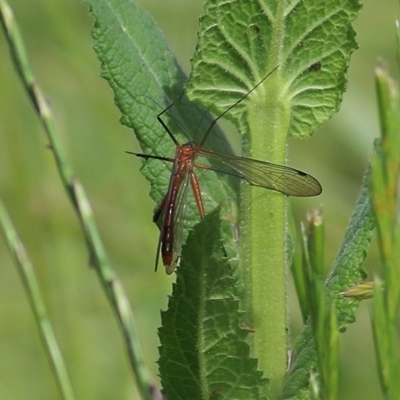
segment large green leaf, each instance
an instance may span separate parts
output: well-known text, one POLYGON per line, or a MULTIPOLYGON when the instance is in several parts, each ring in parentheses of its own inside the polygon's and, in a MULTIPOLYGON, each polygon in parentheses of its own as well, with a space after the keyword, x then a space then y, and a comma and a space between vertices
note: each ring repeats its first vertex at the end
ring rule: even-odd
MULTIPOLYGON (((291 0, 287 1, 275 0, 222 1, 218 0, 207 0, 205 8, 205 13, 201 20, 198 49, 192 61, 193 68, 188 88, 188 92, 191 98, 212 109, 216 114, 220 114, 257 84, 276 67, 280 67, 275 72, 276 86, 265 94, 265 101, 284 102, 290 109, 290 135, 295 136, 309 136, 324 121, 338 110, 346 83, 346 73, 351 52, 356 48, 355 35, 350 23, 355 18, 360 7, 359 0, 291 0)), ((228 115, 237 124, 243 111, 243 107, 235 107, 228 115)))
MULTIPOLYGON (((171 51, 165 38, 151 17, 140 7, 132 1, 122 0, 84 0, 90 7, 91 13, 96 20, 92 33, 95 51, 101 63, 101 74, 109 83, 114 93, 115 102, 121 113, 121 122, 134 130, 142 148, 145 153, 168 157, 174 157, 175 146, 171 139, 157 120, 157 115, 168 106, 175 103, 162 117, 179 141, 186 142, 194 138, 200 139, 211 123, 212 117, 203 109, 188 101, 185 97, 179 98, 184 92, 183 88, 186 78, 171 51)), ((206 210, 211 210, 220 205, 225 215, 230 214, 229 220, 234 221, 235 207, 234 181, 226 177, 216 177, 212 171, 205 171, 209 179, 201 181, 204 201, 206 210)), ((151 196, 158 204, 167 191, 171 167, 170 163, 156 160, 144 161, 142 172, 151 183, 151 196)), ((220 150, 230 152, 230 147, 220 129, 214 129, 209 145, 220 150)), ((193 201, 189 201, 186 212, 186 225, 191 226, 199 219, 197 210, 193 201)), ((226 240, 232 241, 228 228, 226 240)))
POLYGON ((186 244, 183 249, 181 266, 177 272, 177 280, 166 311, 162 312, 162 326, 159 331, 161 343, 159 364, 163 387, 168 399, 181 400, 192 399, 261 400, 263 387, 265 382, 257 368, 257 363, 255 359, 250 358, 250 348, 245 339, 250 333, 242 327, 242 314, 239 307, 239 300, 235 297, 234 280, 223 250, 223 242, 219 233, 220 220, 218 211, 209 214, 190 233, 186 244))

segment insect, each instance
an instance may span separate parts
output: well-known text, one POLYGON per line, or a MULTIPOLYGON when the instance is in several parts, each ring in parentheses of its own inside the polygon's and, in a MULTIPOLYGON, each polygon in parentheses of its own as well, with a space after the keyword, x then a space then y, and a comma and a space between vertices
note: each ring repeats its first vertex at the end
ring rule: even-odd
POLYGON ((238 156, 216 152, 203 147, 204 143, 217 121, 246 98, 275 71, 277 66, 255 86, 240 99, 230 106, 220 115, 211 122, 200 144, 192 141, 181 145, 163 120, 161 116, 171 108, 173 103, 157 115, 157 119, 176 146, 175 157, 171 158, 147 154, 126 152, 145 159, 156 159, 173 163, 167 192, 154 214, 153 220, 160 230, 155 266, 155 270, 157 270, 160 254, 167 274, 171 274, 179 264, 183 232, 183 220, 186 200, 189 185, 192 189, 201 219, 205 213, 199 182, 194 170, 196 168, 207 169, 231 175, 247 181, 253 185, 280 192, 286 195, 302 197, 319 195, 323 190, 319 182, 313 177, 301 171, 285 166, 238 156), (228 170, 222 170, 206 165, 196 163, 197 157, 205 157, 210 160, 215 161, 228 170))

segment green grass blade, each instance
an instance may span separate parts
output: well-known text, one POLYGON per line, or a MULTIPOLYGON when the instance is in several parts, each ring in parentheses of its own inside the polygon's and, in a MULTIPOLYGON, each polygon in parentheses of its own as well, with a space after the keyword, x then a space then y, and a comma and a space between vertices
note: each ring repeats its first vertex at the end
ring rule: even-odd
MULTIPOLYGON (((20 240, 16 231, 2 201, 0 199, 0 224, 3 229, 4 236, 10 252, 13 256, 18 271, 34 315, 35 319, 44 348, 50 362, 56 380, 63 399, 66 400, 74 400, 75 398, 72 387, 56 337, 52 328, 34 269, 24 246, 20 240)), ((3 17, 7 12, 10 16, 5 4, 1 1, 0 6, 3 17)))
POLYGON ((57 133, 51 110, 38 84, 30 67, 21 36, 17 27, 11 10, 5 1, 0 0, 2 24, 9 44, 15 67, 21 79, 23 85, 42 123, 55 158, 61 180, 80 220, 90 254, 90 260, 106 293, 108 299, 119 320, 125 339, 132 368, 135 374, 138 389, 144 399, 151 399, 151 387, 149 374, 144 364, 139 343, 134 326, 133 315, 129 307, 129 303, 120 283, 111 268, 95 223, 89 202, 83 188, 74 174, 67 160, 57 133))
POLYGON ((163 325, 159 331, 161 344, 159 365, 163 385, 167 398, 177 400, 204 400, 212 398, 231 400, 264 400, 263 389, 266 383, 257 369, 257 361, 250 357, 250 348, 248 344, 249 329, 242 326, 242 314, 239 307, 239 300, 235 297, 234 280, 231 274, 231 269, 224 253, 219 226, 221 222, 218 211, 208 214, 189 234, 188 240, 183 249, 181 265, 177 272, 177 280, 173 287, 173 293, 170 299, 167 311, 162 312, 163 325))
POLYGON ((55 133, 55 126, 48 103, 37 83, 30 67, 29 61, 25 50, 23 40, 11 9, 5 0, 1 0, 1 11, 2 25, 7 40, 8 40, 10 52, 14 63, 15 68, 34 107, 40 120, 44 127, 48 136, 53 150, 56 155, 55 159, 59 170, 67 178, 62 182, 68 191, 67 182, 72 180, 72 172, 70 168, 58 137, 55 133))
POLYGON ((337 317, 335 304, 332 302, 326 311, 324 328, 320 335, 320 339, 319 340, 323 347, 322 351, 320 353, 320 366, 322 363, 323 377, 323 394, 322 398, 328 400, 335 400, 338 398, 339 380, 339 333, 337 323, 337 317))
POLYGON ((308 308, 310 312, 308 316, 308 321, 311 325, 312 333, 315 344, 316 351, 317 371, 310 371, 314 374, 310 395, 316 398, 331 399, 337 399, 339 368, 339 341, 337 323, 336 308, 334 302, 329 299, 325 283, 323 252, 324 226, 322 213, 322 209, 317 209, 307 214, 307 221, 303 226, 303 265, 297 267, 303 271, 303 278, 306 288, 308 308))
POLYGON ((295 222, 293 213, 289 213, 289 218, 291 241, 288 243, 293 245, 293 254, 291 262, 291 271, 295 286, 298 303, 302 314, 303 324, 306 323, 310 313, 307 290, 308 285, 307 281, 308 275, 305 266, 304 254, 302 244, 295 222))
POLYGON ((72 185, 76 203, 76 210, 81 221, 83 231, 89 248, 91 253, 91 260, 107 298, 111 305, 115 313, 124 336, 125 342, 130 363, 134 373, 139 391, 143 399, 148 400, 152 399, 152 386, 150 374, 144 362, 142 351, 137 333, 133 313, 129 301, 122 284, 112 269, 107 256, 97 229, 91 207, 83 188, 77 180, 73 180, 72 185))
POLYGON ((381 386, 386 399, 397 399, 400 395, 400 385, 398 378, 400 371, 400 348, 398 338, 400 326, 399 320, 400 298, 400 272, 399 268, 400 252, 400 228, 398 212, 399 205, 398 198, 398 181, 400 166, 400 95, 397 83, 392 80, 385 68, 381 66, 376 69, 376 81, 381 128, 381 144, 373 158, 372 169, 371 191, 374 211, 377 223, 378 245, 382 263, 382 278, 376 277, 374 284, 375 288, 372 321, 375 344, 375 349, 381 386))
POLYGON ((391 348, 392 331, 387 316, 385 301, 383 293, 383 286, 382 281, 378 278, 376 278, 374 284, 374 299, 372 319, 373 330, 376 358, 378 367, 377 369, 381 387, 383 392, 387 395, 390 393, 391 381, 390 373, 392 369, 391 354, 394 349, 391 348))

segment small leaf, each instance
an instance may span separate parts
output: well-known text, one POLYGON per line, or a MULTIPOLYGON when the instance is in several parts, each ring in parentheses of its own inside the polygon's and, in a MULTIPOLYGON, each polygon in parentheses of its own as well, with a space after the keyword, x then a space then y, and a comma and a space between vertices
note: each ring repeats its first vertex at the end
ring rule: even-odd
MULTIPOLYGON (((265 95, 265 101, 275 103, 282 102, 291 109, 290 136, 310 136, 316 128, 338 110, 346 84, 345 76, 348 66, 350 54, 357 48, 355 33, 350 24, 360 9, 359 0, 307 0, 303 1, 259 0, 240 1, 208 0, 205 6, 205 14, 201 19, 198 48, 192 62, 192 72, 188 86, 188 93, 191 98, 212 109, 215 114, 219 115, 251 89, 276 67, 280 67, 273 74, 274 83, 265 95)), ((237 124, 243 111, 241 106, 232 109, 229 117, 237 124)))
POLYGON ((352 297, 359 300, 364 300, 369 299, 373 297, 374 287, 374 282, 368 281, 362 281, 346 289, 342 292, 340 294, 344 297, 352 297))
POLYGON ((239 300, 235 297, 234 282, 229 265, 224 255, 223 246, 219 232, 220 220, 218 210, 207 215, 189 234, 187 242, 183 249, 181 265, 177 271, 177 282, 173 286, 173 293, 170 299, 167 311, 162 312, 162 326, 159 331, 161 344, 159 364, 163 387, 167 398, 176 400, 214 399, 228 399, 259 400, 263 398, 261 394, 262 388, 266 383, 257 369, 257 360, 250 358, 250 348, 246 341, 250 332, 242 327, 242 314, 239 309, 239 300))

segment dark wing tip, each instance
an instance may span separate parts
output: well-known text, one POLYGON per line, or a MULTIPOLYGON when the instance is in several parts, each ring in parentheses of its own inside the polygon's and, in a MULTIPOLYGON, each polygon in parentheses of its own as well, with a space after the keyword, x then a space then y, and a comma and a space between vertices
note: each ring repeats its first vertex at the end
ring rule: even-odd
POLYGON ((301 171, 299 171, 299 172, 302 177, 301 182, 302 180, 302 184, 300 186, 300 191, 295 194, 291 194, 292 196, 305 197, 310 197, 317 196, 321 194, 323 190, 322 186, 318 180, 312 176, 301 171))

